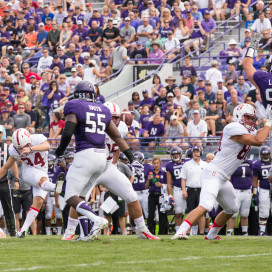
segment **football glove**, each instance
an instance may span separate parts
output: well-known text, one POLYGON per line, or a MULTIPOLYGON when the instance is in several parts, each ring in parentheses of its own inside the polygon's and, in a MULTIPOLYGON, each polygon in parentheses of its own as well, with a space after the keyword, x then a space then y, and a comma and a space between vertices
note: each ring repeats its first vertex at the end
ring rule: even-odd
POLYGON ((260 47, 259 43, 262 37, 262 34, 258 32, 252 37, 252 38, 251 42, 249 46, 249 48, 253 48, 255 50, 260 47))
POLYGON ((169 195, 169 205, 170 203, 171 207, 174 207, 175 204, 174 199, 172 195, 169 195))

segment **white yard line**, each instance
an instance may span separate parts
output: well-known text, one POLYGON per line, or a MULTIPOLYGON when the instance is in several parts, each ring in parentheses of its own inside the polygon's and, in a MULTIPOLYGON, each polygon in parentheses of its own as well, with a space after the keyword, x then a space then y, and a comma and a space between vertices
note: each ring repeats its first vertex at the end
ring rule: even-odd
MULTIPOLYGON (((155 259, 151 260, 131 261, 117 262, 113 262, 109 263, 112 265, 117 264, 138 264, 155 263, 162 262, 183 261, 187 261, 203 259, 213 259, 230 258, 228 259, 235 258, 233 259, 240 258, 248 258, 253 257, 268 256, 272 256, 272 253, 264 253, 260 254, 237 255, 221 256, 214 256, 210 257, 202 256, 197 257, 191 256, 186 257, 182 258, 175 258, 155 259)), ((15 268, 0 270, 1 271, 5 272, 22 271, 33 271, 41 269, 52 269, 70 267, 75 267, 96 266, 103 265, 107 264, 107 262, 101 261, 91 263, 87 264, 85 263, 81 264, 56 266, 37 266, 25 268, 15 268)))

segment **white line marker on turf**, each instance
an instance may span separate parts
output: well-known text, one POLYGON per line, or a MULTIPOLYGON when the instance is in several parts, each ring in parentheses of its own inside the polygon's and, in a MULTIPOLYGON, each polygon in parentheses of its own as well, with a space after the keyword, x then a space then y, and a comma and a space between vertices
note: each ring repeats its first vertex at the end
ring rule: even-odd
MULTIPOLYGON (((159 259, 155 260, 135 261, 114 262, 111 262, 111 265, 118 264, 137 264, 150 263, 154 263, 170 261, 184 261, 189 260, 187 261, 193 260, 204 259, 213 258, 211 259, 230 258, 246 258, 251 257, 268 256, 272 256, 272 253, 264 253, 260 254, 239 255, 221 256, 216 256, 210 257, 202 256, 196 257, 192 256, 181 258, 175 258, 159 259)), ((85 264, 85 263, 81 264, 69 265, 63 266, 65 265, 59 266, 37 266, 26 268, 13 268, 9 269, 1 270, 0 271, 4 272, 25 271, 32 271, 42 269, 52 269, 70 267, 76 267, 95 266, 107 264, 106 262, 102 261, 98 261, 89 264, 85 264)))

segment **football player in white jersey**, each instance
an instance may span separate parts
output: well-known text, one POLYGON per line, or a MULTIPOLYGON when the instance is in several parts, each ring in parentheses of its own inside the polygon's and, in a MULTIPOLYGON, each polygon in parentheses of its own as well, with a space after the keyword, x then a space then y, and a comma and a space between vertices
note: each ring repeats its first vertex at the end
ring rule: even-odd
POLYGON ((189 213, 177 232, 171 239, 188 239, 186 233, 197 220, 208 211, 211 211, 216 200, 224 210, 218 214, 211 229, 205 238, 207 240, 215 239, 220 241, 221 239, 218 235, 220 230, 225 224, 239 209, 237 199, 234 188, 229 181, 230 177, 246 158, 251 146, 261 146, 267 138, 271 129, 272 123, 272 115, 270 112, 270 117, 266 122, 263 129, 256 131, 256 119, 257 121, 256 111, 253 106, 246 104, 240 104, 234 109, 233 116, 233 123, 228 124, 224 129, 221 138, 218 151, 215 157, 204 169, 201 175, 201 181, 202 187, 200 197, 200 202, 198 207, 189 213))
POLYGON ((22 160, 23 164, 22 179, 33 187, 33 203, 27 215, 25 222, 21 229, 16 235, 17 238, 25 238, 25 232, 36 218, 47 194, 47 191, 55 191, 59 194, 61 192, 62 184, 58 184, 57 186, 49 181, 48 176, 48 166, 47 159, 50 146, 45 136, 41 134, 36 134, 32 135, 25 129, 16 129, 12 136, 12 143, 9 147, 9 152, 10 156, 5 165, 0 170, 0 176, 1 178, 16 161, 16 159, 22 160))
MULTIPOLYGON (((150 233, 145 224, 142 212, 141 206, 138 200, 137 193, 134 191, 131 183, 126 176, 117 169, 116 164, 118 161, 120 150, 113 140, 106 134, 107 157, 107 165, 104 171, 97 179, 93 185, 92 190, 95 185, 102 185, 108 189, 111 192, 122 198, 123 200, 127 202, 129 214, 136 224, 137 236, 138 239, 146 239, 159 240, 159 238, 150 233)), ((126 136, 128 131, 127 127, 124 122, 120 121, 120 116, 121 114, 119 106, 117 104, 110 102, 106 102, 104 105, 109 109, 112 115, 112 120, 118 128, 122 138, 126 136)), ((71 240, 69 237, 74 236, 73 229, 71 230, 70 226, 67 226, 67 229, 69 229, 69 233, 66 232, 62 240, 71 240)), ((81 230, 85 229, 85 224, 87 225, 88 221, 84 220, 79 220, 81 230)), ((81 192, 81 196, 85 196, 88 192, 81 192)), ((70 217, 75 214, 72 212, 68 215, 70 217)), ((85 238, 78 238, 81 240, 85 240, 85 238)), ((82 215, 80 219, 84 219, 82 215)), ((68 222, 69 225, 69 219, 68 222)))

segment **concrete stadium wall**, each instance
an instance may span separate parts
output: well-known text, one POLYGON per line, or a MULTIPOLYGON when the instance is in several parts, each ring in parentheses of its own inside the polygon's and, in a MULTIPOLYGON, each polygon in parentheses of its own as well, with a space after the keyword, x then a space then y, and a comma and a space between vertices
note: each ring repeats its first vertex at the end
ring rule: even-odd
MULTIPOLYGON (((140 99, 142 99, 142 90, 146 89, 148 90, 150 95, 151 95, 151 89, 153 77, 151 77, 151 78, 136 86, 124 91, 121 93, 111 97, 106 101, 111 101, 119 105, 121 109, 122 110, 128 106, 127 104, 130 99, 131 101, 132 93, 135 91, 139 92, 140 96, 140 99)), ((102 94, 106 97, 107 97, 106 93, 110 93, 109 94, 113 93, 113 90, 117 90, 128 85, 128 84, 133 82, 133 66, 131 65, 127 65, 129 69, 124 69, 120 75, 116 78, 112 80, 108 83, 103 85, 100 89, 102 94), (129 83, 125 84, 123 82, 127 82, 130 81, 129 83)), ((169 76, 173 76, 173 71, 172 64, 164 64, 160 71, 159 70, 158 74, 161 78, 162 84, 166 84, 165 79, 169 76)))

